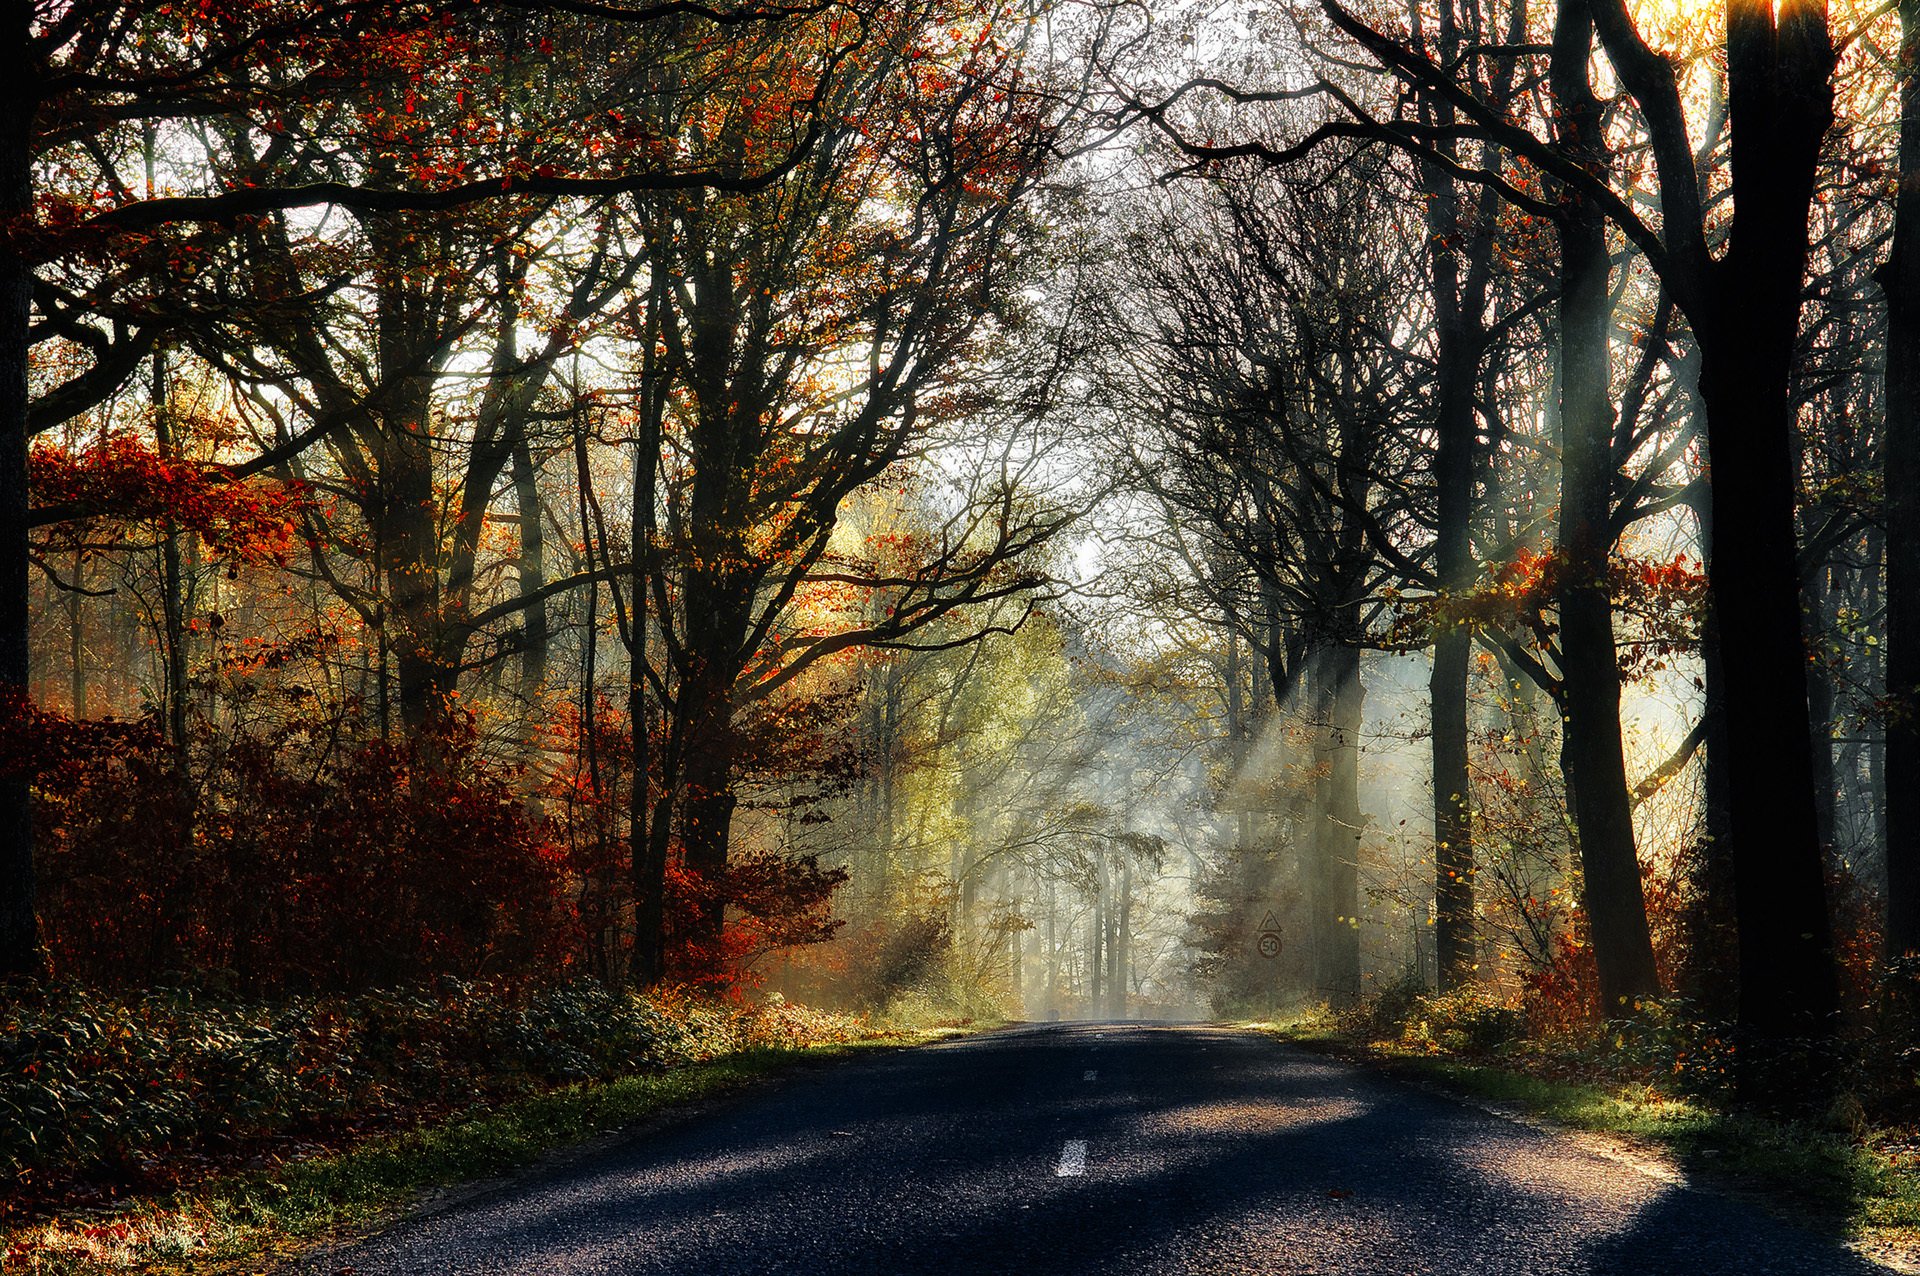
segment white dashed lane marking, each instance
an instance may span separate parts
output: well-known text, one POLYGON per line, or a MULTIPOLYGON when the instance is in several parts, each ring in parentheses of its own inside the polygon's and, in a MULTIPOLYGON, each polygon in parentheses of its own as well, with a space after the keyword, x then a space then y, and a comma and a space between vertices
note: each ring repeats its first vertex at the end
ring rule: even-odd
POLYGON ((1056 1177, 1083 1176, 1085 1172, 1088 1148, 1088 1143, 1084 1140, 1067 1140, 1055 1170, 1056 1177))

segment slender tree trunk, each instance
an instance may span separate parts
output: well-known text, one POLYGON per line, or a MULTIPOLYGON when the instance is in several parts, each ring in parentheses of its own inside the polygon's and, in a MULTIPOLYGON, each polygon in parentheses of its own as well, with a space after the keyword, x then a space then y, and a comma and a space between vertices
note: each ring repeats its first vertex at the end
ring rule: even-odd
POLYGON ((405 402, 387 413, 385 451, 380 473, 385 492, 384 515, 387 527, 381 542, 388 552, 386 577, 389 584, 390 632, 401 722, 410 735, 419 737, 444 721, 454 677, 442 654, 438 520, 433 488, 432 450, 427 437, 429 408, 424 387, 414 386, 393 392, 405 402))
MULTIPOLYGON (((188 714, 187 591, 179 527, 169 517, 165 522, 160 544, 161 585, 162 699, 169 746, 173 754, 176 778, 184 787, 188 780, 188 714)), ((160 454, 170 461, 178 460, 178 443, 174 435, 164 354, 156 351, 152 360, 152 391, 156 441, 160 454)))
POLYGON ((1332 910, 1334 923, 1322 952, 1325 968, 1323 991, 1335 1006, 1353 1004, 1360 996, 1359 853, 1364 818, 1360 807, 1358 787, 1364 691, 1360 676, 1360 650, 1342 643, 1329 649, 1321 660, 1330 713, 1327 782, 1328 793, 1322 824, 1327 906, 1332 910))
POLYGON ((1122 857, 1121 874, 1113 963, 1112 997, 1114 1005, 1114 1018, 1127 1019, 1132 960, 1133 879, 1131 857, 1122 857))
POLYGON ((1050 879, 1047 886, 1046 941, 1046 1008, 1050 1017, 1059 1009, 1058 988, 1059 963, 1057 887, 1050 879))
POLYGON ((87 577, 87 559, 84 551, 76 550, 73 555, 70 569, 75 590, 67 599, 69 630, 69 691, 71 714, 75 720, 86 718, 88 711, 88 671, 86 658, 84 593, 87 577))
MULTIPOLYGON (((1481 362, 1486 352, 1485 308, 1496 221, 1486 194, 1470 208, 1457 176, 1439 165, 1422 167, 1436 345, 1434 482, 1436 487, 1435 568, 1441 593, 1457 595, 1471 589, 1477 573, 1472 550, 1476 457, 1479 445, 1476 401, 1481 362)), ((1435 635, 1430 691, 1435 860, 1435 936, 1439 987, 1444 991, 1471 983, 1476 969, 1475 855, 1471 814, 1468 696, 1472 635, 1464 625, 1445 625, 1435 635)), ((1483 15, 1478 4, 1459 5, 1439 5, 1430 53, 1450 64, 1480 33, 1483 15)), ((1443 134, 1458 122, 1455 106, 1442 95, 1422 99, 1420 112, 1443 134)), ((1514 89, 1510 70, 1487 90, 1496 100, 1505 101, 1514 89)), ((1444 156, 1458 160, 1459 142, 1446 136, 1436 144, 1444 156)), ((1494 154, 1484 150, 1480 163, 1498 165, 1494 154)), ((1521 8, 1515 3, 1513 31, 1520 30, 1521 8)))
POLYGON ((1092 913, 1089 938, 1091 986, 1089 990, 1088 1011, 1090 1017, 1098 1018, 1104 1013, 1104 994, 1107 885, 1107 872, 1104 854, 1095 857, 1095 876, 1092 913))
MULTIPOLYGON (((1475 860, 1470 801, 1468 686, 1472 636, 1465 624, 1448 624, 1436 635, 1430 684, 1432 777, 1434 808, 1436 943, 1439 988, 1446 991, 1472 982, 1476 966, 1475 860)), ((1471 587, 1475 572, 1470 541, 1475 441, 1474 382, 1480 352, 1459 305, 1459 270, 1451 249, 1441 245, 1434 249, 1435 295, 1440 313, 1438 328, 1437 446, 1434 468, 1438 500, 1435 553, 1441 590, 1461 594, 1471 587)))
POLYGON ((1469 804, 1470 787, 1467 732, 1467 689, 1471 636, 1463 627, 1444 634, 1435 644, 1430 693, 1433 715, 1431 748, 1435 811, 1435 934, 1438 986, 1446 991, 1472 983, 1475 967, 1474 859, 1469 804))
POLYGON ((518 556, 516 562, 517 588, 523 603, 521 613, 520 692, 530 708, 535 707, 547 676, 551 640, 549 615, 544 601, 526 601, 546 585, 545 534, 543 513, 538 488, 538 471, 533 461, 523 425, 515 423, 511 464, 519 533, 518 556))
MULTIPOLYGON (((1614 410, 1611 401, 1609 255, 1604 217, 1592 202, 1573 190, 1562 193, 1560 225, 1560 368, 1562 481, 1559 533, 1561 579, 1558 592, 1563 698, 1563 747, 1580 852, 1587 913, 1604 1018, 1630 1011, 1636 999, 1659 992, 1637 854, 1620 728, 1620 674, 1614 633, 1610 583, 1614 410)), ((1602 107, 1590 88, 1594 24, 1584 0, 1561 0, 1554 33, 1552 73, 1562 145, 1589 168, 1605 163, 1602 107)))
POLYGON ((1920 950, 1920 0, 1901 0, 1899 180, 1891 249, 1877 275, 1888 303, 1885 467, 1886 693, 1890 711, 1885 715, 1879 764, 1883 778, 1887 901, 1884 946, 1891 957, 1920 950))
MULTIPOLYGON (((17 3, 6 8, 8 28, 0 38, 0 218, 9 228, 0 238, 0 696, 24 704, 29 691, 30 563, 29 559, 27 458, 32 270, 17 239, 33 216, 31 145, 37 88, 28 59, 33 6, 17 3)), ((0 982, 40 976, 44 968, 37 924, 30 790, 26 775, 0 775, 0 982)))

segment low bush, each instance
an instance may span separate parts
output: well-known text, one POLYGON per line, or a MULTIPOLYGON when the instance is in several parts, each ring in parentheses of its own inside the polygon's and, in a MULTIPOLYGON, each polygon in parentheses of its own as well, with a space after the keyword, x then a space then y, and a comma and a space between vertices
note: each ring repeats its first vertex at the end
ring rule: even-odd
POLYGON ((1596 1064, 1603 1064, 1610 1074, 1634 1077, 1675 1095, 1721 1103, 1732 1098, 1734 1025, 1711 1020, 1688 998, 1642 998, 1634 1004, 1634 1014, 1607 1022, 1588 1052, 1596 1064))
POLYGON ((1431 993, 1417 976, 1411 975, 1383 987, 1372 999, 1337 1016, 1336 1023, 1343 1032, 1370 1041, 1390 1041, 1419 1048, 1479 1052, 1499 1049, 1525 1036, 1527 1023, 1523 1011, 1485 989, 1469 987, 1445 993, 1431 993))
POLYGON ((1486 989, 1468 987, 1420 998, 1402 1035, 1416 1040, 1429 1041, 1448 1051, 1492 1051, 1508 1045, 1525 1036, 1526 1018, 1522 1011, 1486 989))
POLYGON ((0 1011, 0 1175, 19 1183, 47 1173, 137 1176, 165 1157, 230 1150, 269 1136, 323 1132, 343 1122, 385 1119, 389 1126, 413 1111, 449 1109, 569 1083, 656 1070, 748 1049, 793 1048, 867 1035, 865 1022, 774 1002, 765 1006, 717 1005, 671 991, 641 997, 588 983, 525 991, 502 983, 446 982, 431 989, 259 1002, 189 990, 157 991, 121 999, 62 985, 0 1011))

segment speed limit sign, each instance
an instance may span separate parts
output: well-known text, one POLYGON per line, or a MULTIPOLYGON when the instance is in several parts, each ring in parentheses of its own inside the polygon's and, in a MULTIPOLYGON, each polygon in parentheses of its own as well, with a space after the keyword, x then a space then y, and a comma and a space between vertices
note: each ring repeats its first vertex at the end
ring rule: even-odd
POLYGON ((1260 934, 1257 944, 1257 949, 1262 957, 1270 959, 1277 957, 1281 951, 1281 937, 1276 931, 1265 931, 1260 934))

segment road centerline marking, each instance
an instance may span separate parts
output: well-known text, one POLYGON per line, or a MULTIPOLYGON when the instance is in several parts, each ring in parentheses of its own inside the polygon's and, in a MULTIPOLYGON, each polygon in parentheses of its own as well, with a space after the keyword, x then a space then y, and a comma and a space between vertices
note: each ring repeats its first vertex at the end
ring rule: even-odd
POLYGON ((1055 1169, 1055 1177, 1083 1176, 1085 1172, 1088 1144, 1086 1140, 1067 1140, 1055 1169))

